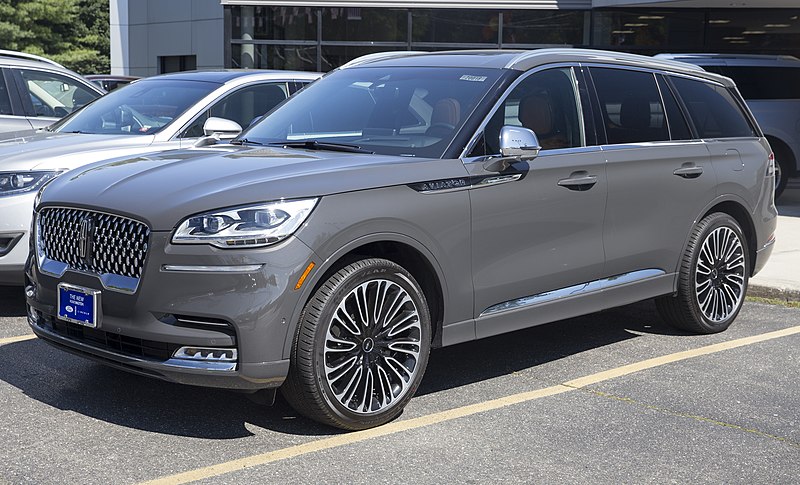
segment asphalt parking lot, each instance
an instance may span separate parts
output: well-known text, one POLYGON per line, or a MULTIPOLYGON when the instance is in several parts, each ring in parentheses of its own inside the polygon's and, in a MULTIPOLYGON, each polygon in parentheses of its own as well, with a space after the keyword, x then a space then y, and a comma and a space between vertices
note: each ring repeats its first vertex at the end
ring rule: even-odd
POLYGON ((165 483, 368 483, 591 482, 796 483, 800 462, 800 309, 749 302, 728 332, 710 337, 679 333, 662 324, 651 301, 433 352, 422 387, 399 420, 376 430, 345 434, 299 417, 281 400, 272 408, 258 406, 239 394, 177 385, 127 374, 56 350, 35 339, 15 340, 28 334, 21 289, 1 288, 0 301, 0 426, 4 429, 0 454, 0 483, 134 483, 163 478, 165 483))
MULTIPOLYGON (((733 326, 722 334, 700 337, 671 329, 660 320, 651 301, 434 351, 420 390, 399 419, 383 427, 357 433, 343 433, 297 416, 280 398, 274 407, 258 406, 239 394, 183 386, 128 374, 61 352, 31 337, 26 321, 22 288, 0 287, 0 483, 260 483, 714 483, 779 484, 798 483, 800 464, 800 308, 748 301, 733 326)), ((800 183, 795 182, 780 211, 785 215, 800 215, 800 183)))

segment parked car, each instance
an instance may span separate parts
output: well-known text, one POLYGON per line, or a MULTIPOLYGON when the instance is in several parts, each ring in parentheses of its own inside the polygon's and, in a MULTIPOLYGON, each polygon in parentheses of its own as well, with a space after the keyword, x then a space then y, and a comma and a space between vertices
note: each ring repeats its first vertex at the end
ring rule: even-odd
POLYGON ((702 54, 661 54, 656 57, 691 63, 702 67, 706 70, 732 78, 763 131, 775 155, 776 163, 776 199, 784 191, 789 178, 797 176, 800 169, 800 60, 793 56, 781 55, 702 54))
POLYGON ((140 79, 140 77, 136 76, 111 75, 107 74, 91 74, 84 77, 106 91, 110 91, 126 85, 136 80, 140 79))
POLYGON ((267 401, 277 386, 300 414, 346 430, 377 426, 398 416, 420 383, 432 349, 656 297, 660 314, 673 325, 703 334, 724 331, 741 309, 749 278, 763 267, 773 247, 776 224, 773 163, 767 142, 729 79, 685 64, 620 53, 574 49, 544 49, 535 51, 396 52, 370 56, 351 62, 303 90, 231 142, 89 165, 54 180, 43 189, 36 205, 34 249, 25 269, 29 324, 37 336, 58 347, 128 371, 177 382, 254 392, 267 401))
POLYGON ((28 240, 34 196, 41 186, 66 170, 97 161, 122 156, 133 156, 158 150, 191 146, 204 134, 204 126, 211 117, 211 130, 233 138, 245 126, 284 100, 291 94, 320 76, 316 73, 281 71, 250 71, 185 72, 152 77, 116 90, 40 133, 0 143, 0 232, 0 284, 22 285, 23 281, 23 266, 28 253, 28 240), (220 125, 219 117, 229 121, 220 125))
POLYGON ((104 94, 104 90, 82 78, 77 74, 50 60, 39 56, 14 51, 0 50, 0 140, 3 133, 31 130, 47 126, 104 94))

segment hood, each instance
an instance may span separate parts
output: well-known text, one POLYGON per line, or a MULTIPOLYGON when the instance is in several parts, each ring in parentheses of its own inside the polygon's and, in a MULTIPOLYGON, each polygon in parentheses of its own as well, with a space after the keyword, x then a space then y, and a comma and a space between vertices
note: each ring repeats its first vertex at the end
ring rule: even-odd
POLYGON ((41 206, 51 205, 81 207, 116 213, 146 222, 154 230, 170 231, 187 216, 221 208, 275 200, 322 196, 337 193, 440 179, 466 176, 467 172, 461 160, 421 159, 405 157, 261 147, 222 146, 168 151, 150 155, 93 164, 67 173, 53 181, 42 193, 41 206))
POLYGON ((0 171, 25 170, 70 169, 92 162, 151 151, 154 139, 153 135, 134 136, 39 132, 28 136, 20 137, 0 142, 0 171))

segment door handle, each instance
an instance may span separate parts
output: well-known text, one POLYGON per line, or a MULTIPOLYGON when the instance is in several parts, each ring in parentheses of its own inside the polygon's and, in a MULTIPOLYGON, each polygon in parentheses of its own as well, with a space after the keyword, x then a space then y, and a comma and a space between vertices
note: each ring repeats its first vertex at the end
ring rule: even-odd
POLYGON ((571 173, 570 177, 558 180, 558 185, 574 191, 583 191, 588 190, 597 183, 598 177, 593 175, 588 175, 588 173, 584 171, 571 173))
POLYGON ((701 166, 683 166, 680 168, 675 170, 672 174, 688 179, 693 179, 699 177, 704 171, 701 166))

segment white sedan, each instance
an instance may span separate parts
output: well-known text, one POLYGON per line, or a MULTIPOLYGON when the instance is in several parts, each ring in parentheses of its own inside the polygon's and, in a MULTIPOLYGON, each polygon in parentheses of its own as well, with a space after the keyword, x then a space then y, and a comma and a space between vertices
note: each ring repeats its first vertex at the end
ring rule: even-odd
POLYGON ((106 95, 46 129, 31 135, 0 142, 0 284, 22 285, 24 277, 23 266, 28 254, 29 234, 34 197, 41 186, 66 171, 90 163, 124 156, 129 157, 151 152, 192 146, 204 133, 204 124, 211 117, 229 120, 236 123, 215 123, 233 136, 297 91, 322 75, 317 73, 283 71, 230 70, 220 71, 174 73, 143 79, 106 95))

